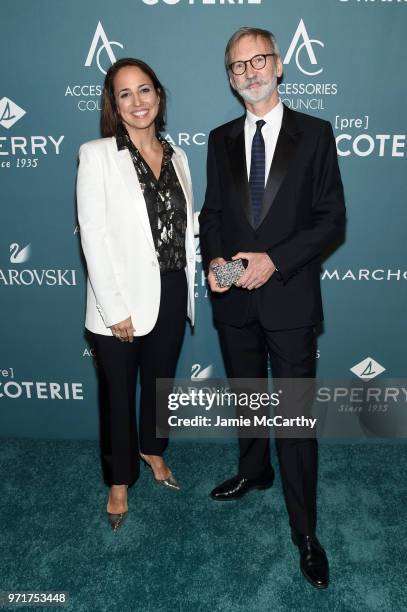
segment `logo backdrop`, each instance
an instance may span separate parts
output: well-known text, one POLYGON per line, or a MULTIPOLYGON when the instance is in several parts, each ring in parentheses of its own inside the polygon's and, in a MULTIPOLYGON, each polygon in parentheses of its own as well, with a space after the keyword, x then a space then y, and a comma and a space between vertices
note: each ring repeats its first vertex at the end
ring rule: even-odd
MULTIPOLYGON (((0 47, 4 67, 0 88, 0 159, 1 193, 0 261, 1 330, 0 361, 0 436, 96 438, 98 432, 96 379, 92 349, 84 340, 85 274, 75 211, 75 184, 78 148, 82 142, 99 137, 100 95, 105 72, 115 59, 132 55, 150 63, 169 92, 167 138, 187 152, 193 177, 196 212, 201 208, 204 196, 207 135, 212 128, 241 114, 242 108, 230 91, 223 64, 224 47, 231 33, 245 24, 271 29, 277 37, 284 62, 284 79, 279 88, 283 102, 294 109, 330 120, 334 127, 348 210, 347 242, 323 263, 322 280, 326 322, 318 344, 319 376, 370 378, 374 376, 405 377, 407 259, 406 254, 406 123, 404 115, 407 86, 405 78, 407 2, 348 0, 143 0, 49 2, 45 0, 4 1, 2 7, 0 47)), ((193 334, 188 327, 178 369, 179 378, 223 377, 224 373, 202 268, 198 262, 196 278, 197 323, 193 334)))

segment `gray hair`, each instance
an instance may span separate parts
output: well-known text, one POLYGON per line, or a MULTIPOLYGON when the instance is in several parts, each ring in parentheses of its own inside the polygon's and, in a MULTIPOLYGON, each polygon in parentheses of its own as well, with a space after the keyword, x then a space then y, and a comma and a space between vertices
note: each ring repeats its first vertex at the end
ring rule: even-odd
POLYGON ((230 38, 226 46, 225 53, 225 66, 227 71, 229 71, 229 57, 231 49, 239 40, 245 36, 259 36, 269 41, 271 45, 273 52, 280 58, 280 53, 277 42, 275 37, 271 31, 259 28, 249 27, 242 27, 234 33, 230 38))

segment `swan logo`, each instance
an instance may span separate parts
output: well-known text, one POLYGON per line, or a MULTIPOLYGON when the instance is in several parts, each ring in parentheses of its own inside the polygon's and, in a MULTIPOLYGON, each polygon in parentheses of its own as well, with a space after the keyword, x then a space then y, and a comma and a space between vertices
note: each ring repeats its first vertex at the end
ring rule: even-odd
POLYGON ((195 380, 197 379, 201 380, 210 378, 212 375, 213 368, 213 364, 211 364, 203 368, 200 364, 193 364, 191 368, 191 380, 195 380))
POLYGON ((26 262, 30 258, 31 252, 31 244, 28 244, 24 247, 22 249, 18 243, 12 243, 10 246, 10 263, 20 264, 26 262))
POLYGON ((7 129, 11 128, 18 121, 27 113, 27 112, 10 99, 4 96, 0 101, 0 125, 7 129))
POLYGON ((349 369, 357 376, 363 380, 370 380, 376 377, 387 369, 385 368, 371 357, 368 357, 363 360, 351 368, 349 369))
MULTIPOLYGON (((44 286, 73 286, 77 285, 76 270, 72 269, 30 269, 13 268, 6 270, 0 269, 0 285, 11 286, 29 286, 33 285, 44 286)), ((31 256, 31 245, 30 243, 21 248, 17 242, 13 242, 9 248, 10 255, 9 259, 12 264, 20 265, 28 261, 31 256)))
POLYGON ((324 48, 324 43, 316 39, 310 39, 303 19, 301 19, 284 59, 282 64, 289 64, 294 54, 296 64, 299 70, 304 74, 308 76, 315 76, 323 72, 323 68, 311 70, 311 66, 317 66, 318 62, 313 48, 313 44, 324 48), (308 71, 304 66, 304 61, 302 58, 302 52, 304 48, 308 55, 308 64, 309 62, 308 71), (299 43, 302 38, 301 45, 299 43))
POLYGON ((101 52, 105 50, 112 65, 117 60, 112 49, 112 45, 115 45, 123 49, 123 45, 121 43, 114 41, 109 41, 100 21, 99 20, 94 34, 84 66, 86 67, 90 67, 96 56, 96 62, 97 66, 102 73, 106 75, 106 71, 101 64, 100 59, 101 52), (97 48, 99 42, 100 40, 102 44, 97 48))

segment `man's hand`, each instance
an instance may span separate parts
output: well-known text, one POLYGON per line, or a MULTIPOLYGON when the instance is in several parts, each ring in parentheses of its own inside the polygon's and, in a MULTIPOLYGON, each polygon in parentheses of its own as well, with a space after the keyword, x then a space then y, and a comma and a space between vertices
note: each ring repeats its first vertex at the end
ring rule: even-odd
POLYGON ((127 319, 114 325, 110 326, 113 336, 117 338, 121 341, 128 342, 133 342, 133 332, 135 331, 132 322, 131 317, 128 317, 127 319))
POLYGON ((238 287, 246 288, 250 290, 259 288, 267 282, 275 271, 276 267, 267 253, 263 252, 240 252, 232 257, 232 260, 240 259, 245 259, 249 262, 245 271, 235 284, 238 287))
POLYGON ((213 292, 222 293, 228 291, 231 287, 220 288, 217 284, 215 276, 212 270, 212 266, 217 265, 223 265, 227 263, 222 257, 219 257, 212 259, 209 265, 209 272, 207 277, 210 288, 213 292))

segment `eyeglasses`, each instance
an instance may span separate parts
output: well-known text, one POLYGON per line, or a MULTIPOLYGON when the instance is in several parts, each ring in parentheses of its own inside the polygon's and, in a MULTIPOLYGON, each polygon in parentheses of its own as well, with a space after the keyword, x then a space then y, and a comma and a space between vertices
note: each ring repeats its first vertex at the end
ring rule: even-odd
POLYGON ((257 70, 264 68, 268 56, 275 56, 277 53, 270 53, 266 54, 259 54, 252 57, 251 59, 244 61, 243 60, 234 62, 229 65, 229 69, 231 70, 233 74, 237 75, 241 75, 245 73, 247 63, 251 62, 250 63, 253 68, 257 70))

